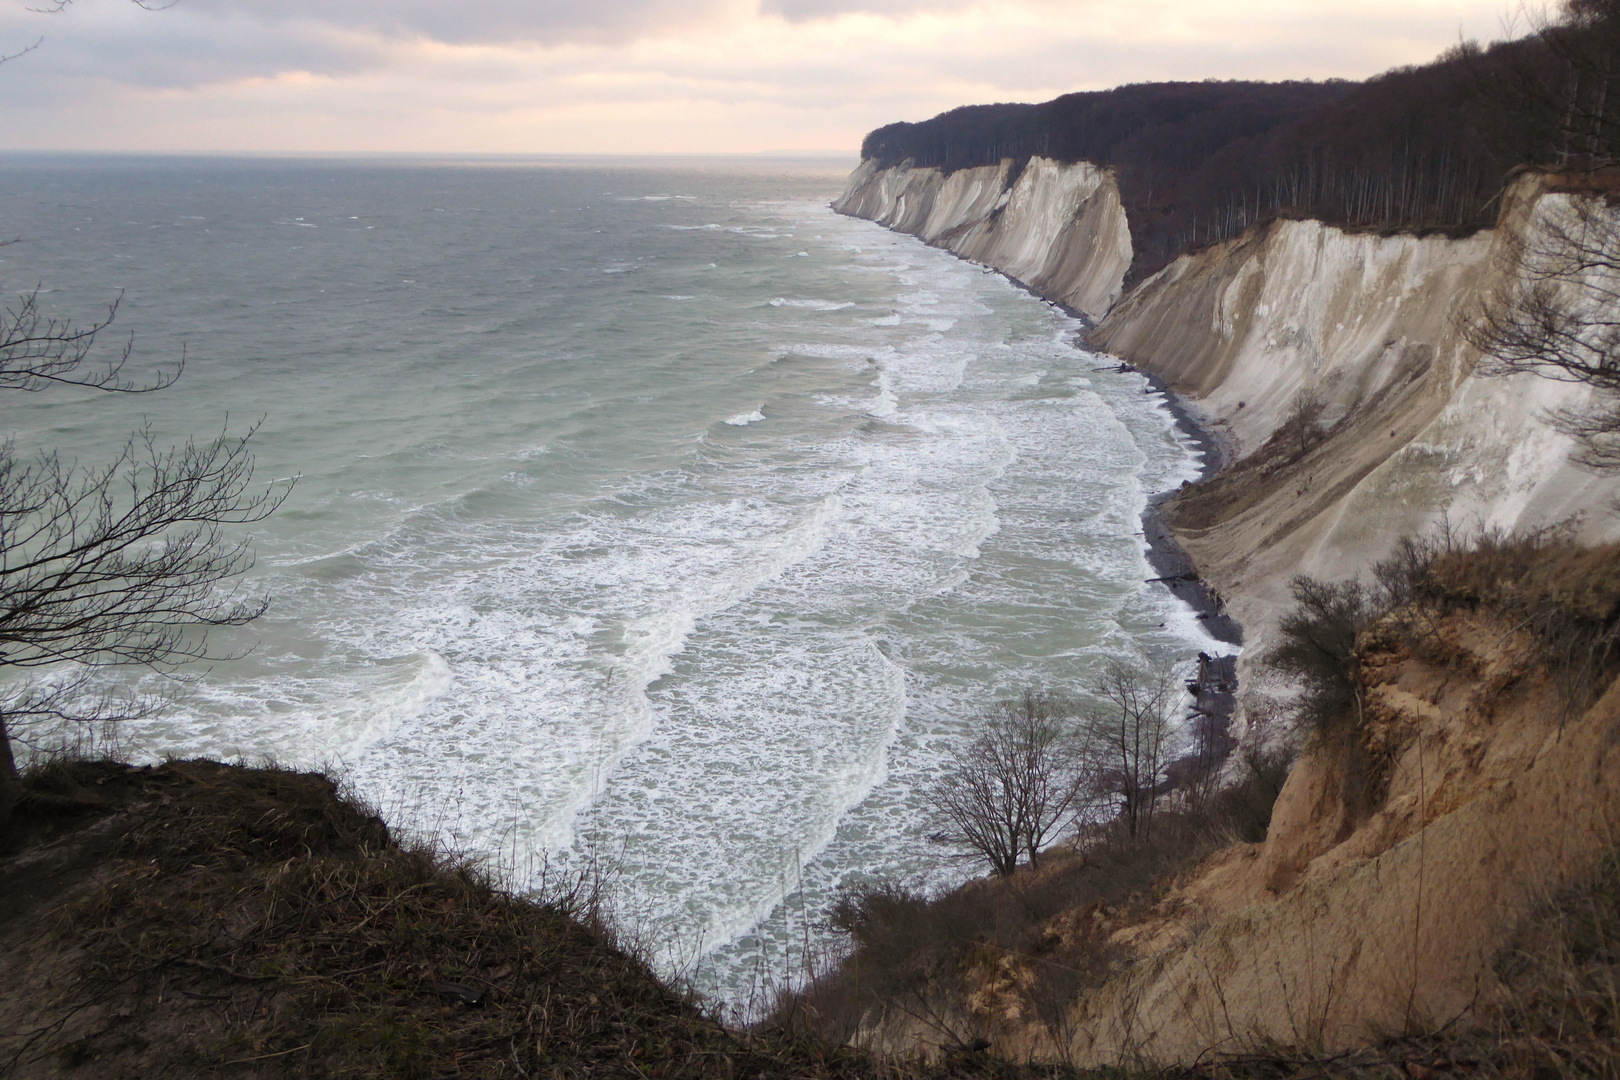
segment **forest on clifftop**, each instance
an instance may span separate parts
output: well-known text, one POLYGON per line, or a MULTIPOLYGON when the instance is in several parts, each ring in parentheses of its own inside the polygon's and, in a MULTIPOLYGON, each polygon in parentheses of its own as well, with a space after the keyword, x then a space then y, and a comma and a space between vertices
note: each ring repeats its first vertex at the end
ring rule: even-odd
POLYGON ((1046 103, 964 106, 922 122, 887 124, 865 137, 861 156, 887 167, 905 162, 949 172, 1012 160, 1016 171, 1033 156, 1094 163, 1114 170, 1131 227, 1134 260, 1127 281, 1141 280, 1187 250, 1237 235, 1256 222, 1279 215, 1310 217, 1353 228, 1465 233, 1494 224, 1503 179, 1523 163, 1571 169, 1610 157, 1620 131, 1620 93, 1609 94, 1606 64, 1589 62, 1615 55, 1620 33, 1614 0, 1577 0, 1518 40, 1489 45, 1462 43, 1427 65, 1400 67, 1365 81, 1145 83, 1062 96, 1046 103))

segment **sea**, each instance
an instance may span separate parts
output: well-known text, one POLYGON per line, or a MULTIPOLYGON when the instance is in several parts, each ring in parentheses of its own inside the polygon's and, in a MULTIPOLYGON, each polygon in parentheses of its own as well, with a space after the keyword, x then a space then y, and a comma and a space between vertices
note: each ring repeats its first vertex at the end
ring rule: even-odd
POLYGON ((97 344, 106 359, 130 345, 133 378, 184 368, 172 388, 135 397, 62 390, 4 398, 3 431, 21 455, 50 450, 85 467, 109 460, 137 427, 164 445, 252 431, 256 484, 287 497, 277 514, 250 529, 256 560, 245 584, 273 601, 256 624, 212 638, 221 659, 172 678, 134 670, 99 675, 169 700, 161 715, 122 725, 111 737, 133 761, 197 755, 330 769, 404 831, 490 864, 519 890, 591 882, 628 943, 719 1005, 743 1012, 835 961, 842 940, 826 914, 841 893, 881 883, 938 891, 985 870, 936 843, 929 788, 994 703, 1032 686, 1079 695, 1110 658, 1169 664, 1218 650, 1191 612, 1149 579, 1140 516, 1151 497, 1198 476, 1201 460, 1152 385, 1078 345, 1082 322, 987 269, 831 209, 852 160, 248 159, 5 155, 0 164, 0 286, 10 307, 37 287, 43 311, 84 325, 119 307, 97 344))

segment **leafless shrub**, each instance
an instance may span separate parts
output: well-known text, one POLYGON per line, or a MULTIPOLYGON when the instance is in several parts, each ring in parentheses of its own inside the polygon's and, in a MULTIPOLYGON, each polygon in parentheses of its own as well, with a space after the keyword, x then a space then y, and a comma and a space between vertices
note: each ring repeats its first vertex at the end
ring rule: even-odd
POLYGON ((957 756, 954 763, 933 787, 933 801, 945 825, 932 839, 969 850, 989 862, 995 873, 1010 877, 1023 857, 1031 867, 1038 865, 1040 852, 1069 825, 1077 811, 1086 776, 1068 701, 1031 689, 1015 700, 1001 702, 985 716, 982 730, 957 756))
POLYGON ((1302 456, 1321 440, 1322 434, 1321 419, 1325 409, 1325 404, 1314 390, 1302 389, 1295 397, 1289 408, 1284 425, 1297 449, 1297 454, 1302 456))
POLYGON ((1107 665, 1094 688, 1100 705, 1089 711, 1084 721, 1085 739, 1095 762, 1094 783, 1100 797, 1119 800, 1121 829, 1132 844, 1148 838, 1162 790, 1171 713, 1177 699, 1173 674, 1167 669, 1145 670, 1119 661, 1107 665))
POLYGON ((1457 609, 1489 609, 1531 635, 1561 692, 1567 718, 1585 709, 1620 666, 1620 544, 1584 549, 1562 530, 1550 529, 1517 534, 1486 531, 1466 541, 1448 523, 1444 524, 1428 538, 1403 538, 1390 557, 1373 566, 1371 581, 1325 582, 1303 575, 1292 582, 1296 608, 1279 623, 1278 642, 1264 659, 1272 669, 1293 680, 1301 692, 1294 713, 1310 732, 1354 742, 1361 731, 1364 704, 1359 650, 1363 635, 1377 623, 1414 652, 1444 659, 1437 623, 1457 609))
MULTIPOLYGON (((118 697, 95 690, 89 674, 95 668, 133 665, 170 674, 188 661, 220 656, 208 649, 208 628, 243 625, 264 613, 268 600, 229 585, 253 566, 250 546, 227 530, 266 519, 286 497, 286 490, 252 489, 251 427, 246 433, 162 448, 149 428, 132 433, 121 452, 100 468, 64 463, 54 452, 20 453, 12 441, 0 442, 0 675, 8 676, 0 689, 0 819, 18 797, 20 780, 10 743, 22 721, 102 722, 146 715, 155 703, 137 695, 118 697)), ((142 393, 170 386, 179 369, 143 386, 123 378, 128 346, 102 368, 85 370, 94 345, 116 316, 116 302, 104 319, 83 327, 43 315, 32 293, 0 316, 0 390, 33 392, 63 384, 115 393, 142 393)))
POLYGON ((1296 607, 1279 621, 1276 643, 1265 659, 1272 668, 1294 680, 1301 692, 1297 707, 1298 716, 1313 730, 1320 732, 1359 718, 1362 704, 1356 649, 1358 637, 1380 613, 1376 591, 1356 580, 1333 583, 1300 574, 1289 585, 1296 607))
POLYGON ((1247 843, 1258 843, 1266 838, 1273 810, 1293 763, 1293 755, 1285 749, 1264 749, 1250 747, 1240 754, 1241 767, 1236 780, 1214 792, 1201 816, 1212 828, 1224 831, 1234 839, 1247 843))

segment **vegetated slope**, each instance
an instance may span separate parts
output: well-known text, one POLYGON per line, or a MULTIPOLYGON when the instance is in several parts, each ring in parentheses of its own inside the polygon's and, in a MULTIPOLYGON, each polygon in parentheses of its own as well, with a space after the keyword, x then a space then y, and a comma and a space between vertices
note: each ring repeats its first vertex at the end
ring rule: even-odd
MULTIPOLYGON (((1394 598, 1367 620, 1348 671, 1356 705, 1323 717, 1277 801, 1265 844, 1231 849, 1166 899, 1142 960, 1076 1008, 1077 1053, 1106 1056, 1125 1048, 1163 1059, 1187 1059, 1210 1048, 1244 1049, 1267 1042, 1340 1050, 1398 1031, 1493 1030, 1510 1001, 1492 966, 1520 923, 1553 892, 1589 879, 1615 851, 1620 812, 1620 678, 1620 546, 1584 550, 1561 540, 1486 541, 1470 553, 1438 544, 1396 565, 1394 598)), ((1607 1068, 1620 1068, 1620 1045, 1612 1028, 1603 1035, 1607 1068)))
POLYGON ((1318 714, 1314 735, 1277 798, 1263 841, 1228 845, 1185 872, 1185 846, 1103 846, 1004 883, 984 882, 928 906, 882 891, 866 899, 851 923, 861 948, 807 998, 812 1015, 833 1016, 841 1001, 860 1002, 854 1038, 882 1047, 925 1045, 981 1033, 1004 1055, 1066 1059, 1082 1066, 1181 1062, 1211 1076, 1454 1075, 1620 1075, 1620 848, 1620 546, 1585 548, 1546 536, 1482 542, 1469 551, 1442 543, 1410 547, 1342 626, 1305 626, 1299 640, 1349 630, 1353 659, 1325 674, 1355 703, 1318 714), (1050 899, 1068 893, 1074 903, 1056 912, 1050 899), (1040 908, 1039 919, 1008 918, 1040 908))
MULTIPOLYGON (((21 1077, 366 1076, 394 1078, 584 1076, 923 1076, 904 1062, 888 1065, 838 1046, 727 1031, 576 915, 590 910, 515 899, 465 864, 395 844, 378 818, 340 797, 325 776, 195 761, 136 768, 109 762, 66 763, 30 775, 24 801, 0 841, 0 1075, 21 1077)), ((968 1063, 955 1061, 927 1075, 974 1074, 968 1063)))

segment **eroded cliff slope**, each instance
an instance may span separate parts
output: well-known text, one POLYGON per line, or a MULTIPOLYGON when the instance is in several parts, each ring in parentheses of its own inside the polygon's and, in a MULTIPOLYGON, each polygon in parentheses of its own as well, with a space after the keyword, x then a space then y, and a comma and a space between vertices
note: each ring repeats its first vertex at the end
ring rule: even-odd
MULTIPOLYGON (((1569 889, 1614 892, 1620 810, 1620 544, 1589 549, 1563 540, 1531 539, 1420 547, 1398 572, 1403 583, 1354 618, 1355 660, 1331 694, 1318 689, 1311 737, 1274 802, 1262 842, 1214 843, 1232 824, 1208 804, 1180 801, 1146 838, 1102 830, 1078 849, 1010 878, 982 882, 923 907, 891 891, 870 896, 853 924, 861 951, 810 1001, 819 1016, 859 1015, 853 1039, 900 1053, 983 1037, 1002 1055, 1101 1067, 1129 1064, 1199 1066, 1193 1075, 1319 1075, 1337 1070, 1353 1047, 1378 1065, 1344 1075, 1399 1075, 1407 1054, 1426 1054, 1407 1075, 1426 1078, 1437 1055, 1470 1063, 1451 1076, 1590 1075, 1566 1063, 1583 1054, 1611 1066, 1620 1056, 1613 1006, 1620 964, 1620 923, 1612 914, 1592 935, 1534 938, 1536 920, 1569 889), (1527 985, 1512 970, 1521 952, 1549 973, 1551 987, 1527 985), (1200 819, 1211 843, 1188 863, 1178 853, 1198 842, 1200 819), (1530 1068, 1538 1056, 1566 1062, 1565 1071, 1530 1068), (1548 1023, 1547 1004, 1580 1012, 1548 1023)), ((1336 632, 1320 621, 1310 633, 1336 632)))
POLYGON ((1013 163, 952 171, 863 162, 834 208, 916 236, 1007 274, 1045 296, 1100 319, 1089 344, 1165 379, 1222 438, 1228 461, 1222 475, 1165 505, 1172 529, 1246 629, 1255 656, 1288 601, 1288 582, 1299 571, 1337 579, 1363 572, 1404 534, 1420 534, 1445 521, 1466 531, 1530 529, 1571 522, 1583 542, 1620 538, 1620 483, 1571 464, 1572 441, 1547 423, 1550 413, 1586 402, 1587 389, 1531 376, 1486 377, 1458 326, 1480 300, 1513 274, 1517 246, 1568 210, 1574 197, 1544 175, 1525 175, 1503 196, 1499 228, 1465 237, 1352 232, 1315 221, 1275 220, 1234 239, 1182 257, 1121 297, 1131 256, 1129 232, 1112 174, 1093 165, 1032 158, 1022 170, 1013 163))
POLYGON ((1568 667, 1544 631, 1546 612, 1587 625, 1596 640, 1612 642, 1620 597, 1620 548, 1509 547, 1509 558, 1441 557, 1433 577, 1452 577, 1447 598, 1393 611, 1361 638, 1362 708, 1310 744, 1279 797, 1265 843, 1228 848, 1158 905, 1157 915, 1128 935, 1144 944, 1135 963, 1075 1006, 1073 1054, 1099 1064, 1138 1052, 1159 1060, 1189 1060, 1213 1050, 1239 1051, 1264 1043, 1334 1050, 1405 1032, 1490 1026, 1505 1004, 1494 963, 1528 913, 1567 884, 1587 879, 1613 850, 1620 821, 1620 685, 1609 667, 1572 702, 1568 667))

